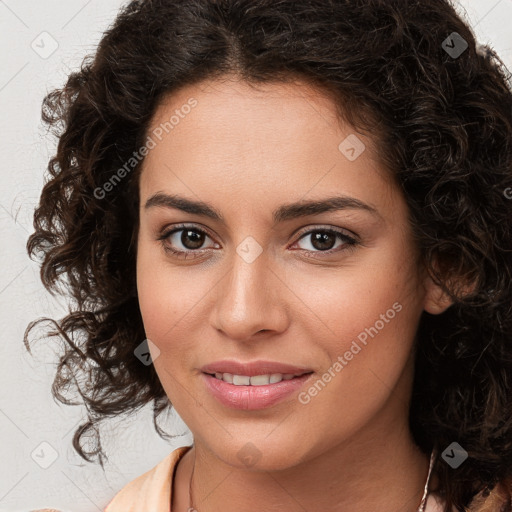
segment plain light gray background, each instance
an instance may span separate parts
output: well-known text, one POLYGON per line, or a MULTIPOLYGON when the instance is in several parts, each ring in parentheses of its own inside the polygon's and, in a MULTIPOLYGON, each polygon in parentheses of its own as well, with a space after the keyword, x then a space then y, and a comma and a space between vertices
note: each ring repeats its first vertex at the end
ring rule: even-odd
MULTIPOLYGON (((91 512, 103 509, 116 492, 126 483, 152 467, 177 446, 191 444, 192 439, 185 425, 176 414, 169 418, 168 429, 183 435, 170 444, 161 440, 154 431, 149 408, 125 421, 110 421, 104 444, 110 458, 104 473, 99 466, 85 463, 74 451, 71 445, 72 434, 83 414, 81 407, 68 407, 55 404, 50 393, 56 359, 56 343, 48 344, 43 340, 35 346, 33 358, 24 350, 22 339, 25 328, 30 321, 44 315, 59 319, 65 312, 65 304, 46 293, 39 281, 37 265, 29 260, 25 251, 26 239, 32 231, 32 215, 40 192, 47 163, 55 149, 55 140, 47 134, 40 120, 41 99, 52 88, 62 86, 69 71, 78 68, 84 56, 91 52, 123 3, 119 0, 38 0, 0 0, 0 39, 2 56, 0 71, 1 138, 2 164, 0 192, 0 321, 2 336, 0 364, 0 511, 25 512, 35 508, 52 507, 68 512, 91 512)), ((512 70, 512 0, 462 0, 461 4, 481 43, 487 43, 494 47, 512 70)))

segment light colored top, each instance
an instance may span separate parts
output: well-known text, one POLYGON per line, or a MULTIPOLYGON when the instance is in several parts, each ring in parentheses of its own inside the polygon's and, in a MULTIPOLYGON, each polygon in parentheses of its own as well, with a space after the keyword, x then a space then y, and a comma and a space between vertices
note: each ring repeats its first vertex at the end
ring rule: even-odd
MULTIPOLYGON (((152 469, 130 482, 118 492, 103 512, 170 512, 171 495, 172 485, 178 461, 191 447, 183 446, 173 451, 152 469)), ((442 502, 433 494, 428 495, 425 512, 442 512, 442 502)))
POLYGON ((170 512, 171 495, 172 485, 177 464, 181 458, 192 446, 184 446, 176 449, 168 455, 153 468, 130 482, 119 491, 105 509, 104 512, 170 512))

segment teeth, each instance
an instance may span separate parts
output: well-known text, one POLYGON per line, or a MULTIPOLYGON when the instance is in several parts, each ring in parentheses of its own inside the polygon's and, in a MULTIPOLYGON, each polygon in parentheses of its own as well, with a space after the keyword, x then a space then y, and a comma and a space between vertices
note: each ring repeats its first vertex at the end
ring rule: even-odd
POLYGON ((245 376, 233 375, 232 380, 233 378, 233 384, 236 385, 250 385, 250 380, 252 379, 248 376, 245 376))
MULTIPOLYGON (((260 375, 258 376, 251 376, 250 381, 250 385, 256 386, 263 385, 267 385, 270 383, 274 383, 274 381, 272 381, 272 376, 270 375, 260 375)), ((280 379, 275 381, 275 382, 279 382, 281 380, 280 379)))
POLYGON ((283 380, 290 380, 296 376, 292 374, 282 374, 278 373, 254 376, 250 376, 236 375, 228 373, 217 373, 214 374, 216 378, 235 385, 247 385, 258 386, 272 384, 280 382, 283 380))

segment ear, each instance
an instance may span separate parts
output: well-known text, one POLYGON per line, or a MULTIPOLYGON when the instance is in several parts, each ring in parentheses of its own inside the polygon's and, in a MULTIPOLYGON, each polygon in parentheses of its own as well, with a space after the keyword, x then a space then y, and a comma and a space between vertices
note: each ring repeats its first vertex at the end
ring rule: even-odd
MULTIPOLYGON (((455 301, 449 296, 429 273, 425 271, 423 280, 423 284, 425 292, 423 306, 425 311, 431 314, 440 314, 447 310, 455 301)), ((447 279, 445 285, 455 296, 459 297, 468 295, 474 292, 477 283, 469 283, 465 280, 458 279, 453 277, 447 279)), ((437 273, 439 266, 434 262, 434 267, 437 273)))
POLYGON ((441 314, 453 304, 453 300, 442 290, 440 286, 436 284, 430 275, 425 276, 424 284, 425 294, 423 307, 425 311, 431 314, 441 314))

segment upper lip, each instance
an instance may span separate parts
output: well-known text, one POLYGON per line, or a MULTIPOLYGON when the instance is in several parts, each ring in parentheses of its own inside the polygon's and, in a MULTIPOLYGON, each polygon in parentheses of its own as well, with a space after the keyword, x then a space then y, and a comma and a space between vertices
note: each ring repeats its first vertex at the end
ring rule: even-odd
POLYGON ((265 361, 261 360, 242 363, 234 360, 224 360, 210 363, 201 368, 202 372, 211 374, 218 373, 230 373, 236 375, 253 376, 271 374, 275 373, 301 375, 307 373, 311 373, 312 369, 302 366, 298 366, 272 361, 265 361))

